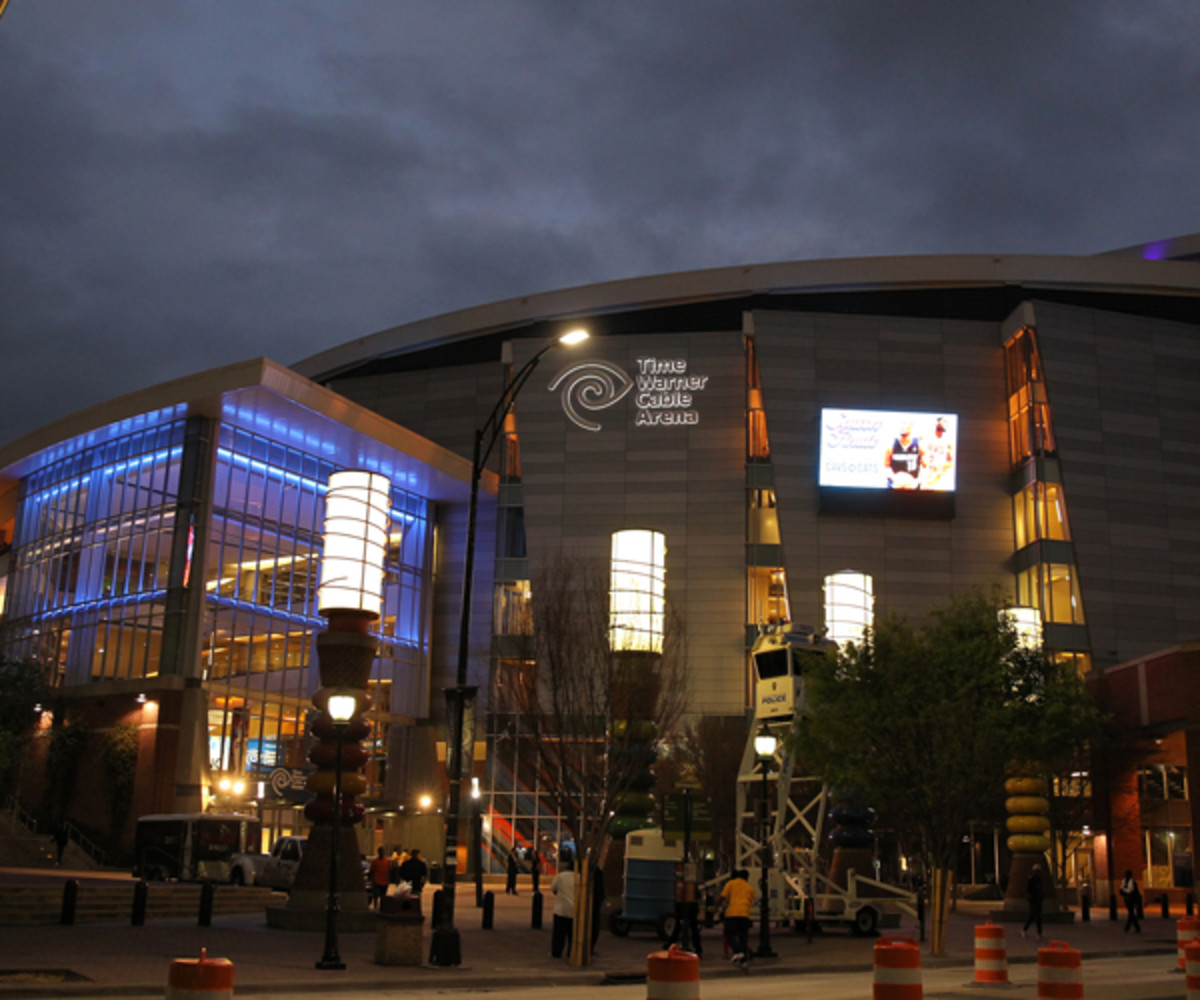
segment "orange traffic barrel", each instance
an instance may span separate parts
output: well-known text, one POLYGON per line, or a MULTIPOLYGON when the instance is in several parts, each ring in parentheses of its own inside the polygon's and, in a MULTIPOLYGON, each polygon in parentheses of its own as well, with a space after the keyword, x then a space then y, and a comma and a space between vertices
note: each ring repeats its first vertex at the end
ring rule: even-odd
POLYGON ((1186 948, 1186 1000, 1200 1000, 1200 938, 1189 943, 1186 948))
POLYGON ((1048 946, 1038 949, 1038 966, 1037 997, 1041 1000, 1083 1000, 1081 953, 1062 941, 1051 941, 1048 946))
POLYGON ((1186 964, 1185 950, 1187 945, 1194 939, 1200 938, 1200 919, 1192 917, 1182 917, 1177 922, 1177 935, 1178 969, 1181 971, 1185 970, 1186 964))
POLYGON ((898 937, 885 937, 876 942, 874 949, 874 969, 873 1000, 923 1000, 923 989, 919 946, 913 939, 898 937))
POLYGON ((169 972, 166 1000, 229 1000, 233 995, 234 965, 229 959, 211 959, 207 957, 206 949, 202 949, 200 959, 177 959, 172 961, 169 972))
POLYGON ((975 983, 1007 984, 1009 980, 1004 928, 988 920, 984 925, 976 926, 974 934, 974 955, 975 983))
POLYGON ((700 1000, 699 959, 695 954, 680 949, 678 945, 672 944, 667 951, 652 953, 648 956, 647 985, 647 1000, 700 1000))

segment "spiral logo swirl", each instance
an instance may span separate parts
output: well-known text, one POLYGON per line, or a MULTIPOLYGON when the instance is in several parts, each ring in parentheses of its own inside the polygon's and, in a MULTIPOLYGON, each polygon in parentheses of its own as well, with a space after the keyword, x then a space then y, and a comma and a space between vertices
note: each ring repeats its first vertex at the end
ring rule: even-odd
POLYGON ((602 425, 582 414, 580 410, 597 411, 607 409, 622 400, 634 386, 633 380, 617 366, 602 361, 590 361, 569 367, 558 374, 548 387, 551 392, 562 389, 562 406, 569 419, 581 429, 597 433, 602 425))
POLYGON ((292 788, 292 774, 287 768, 277 768, 270 773, 268 782, 272 790, 277 797, 282 797, 292 788))

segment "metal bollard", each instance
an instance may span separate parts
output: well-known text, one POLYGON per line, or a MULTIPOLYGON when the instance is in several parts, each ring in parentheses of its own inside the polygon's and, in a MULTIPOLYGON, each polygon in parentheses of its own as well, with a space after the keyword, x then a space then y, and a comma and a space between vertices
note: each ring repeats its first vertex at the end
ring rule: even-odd
POLYGON ((131 920, 132 926, 144 926, 147 908, 148 888, 145 880, 139 880, 134 887, 131 920))
POLYGON ((543 905, 543 897, 540 891, 535 891, 532 896, 532 906, 531 929, 541 929, 543 925, 542 923, 543 905))
POLYGON ((1170 919, 1169 903, 1168 896, 1164 893, 1160 899, 1161 915, 1165 919, 1170 919))
POLYGON ((489 890, 483 893, 482 904, 482 929, 487 930, 493 929, 494 917, 494 893, 489 890))
POLYGON ((1118 908, 1117 897, 1115 893, 1110 893, 1109 904, 1109 919, 1113 921, 1118 920, 1118 908))
POLYGON ((79 882, 74 879, 70 879, 65 882, 60 917, 60 925, 73 925, 75 921, 79 882))
POLYGON ((433 927, 437 928, 442 926, 446 923, 447 917, 446 911, 448 907, 446 893, 446 889, 437 889, 433 895, 433 902, 431 922, 433 927))
POLYGON ((211 926, 215 891, 215 883, 209 880, 204 882, 201 889, 198 926, 206 927, 211 926))
POLYGON ((1186 915, 1190 917, 1194 916, 1194 904, 1195 900, 1193 892, 1187 892, 1185 903, 1186 907, 1186 915))
POLYGON ((918 892, 916 903, 917 905, 917 918, 919 926, 919 941, 924 942, 926 938, 925 913, 925 905, 924 890, 918 892))
POLYGON ((1089 892, 1085 891, 1081 893, 1081 920, 1084 922, 1090 922, 1090 916, 1091 898, 1089 892))

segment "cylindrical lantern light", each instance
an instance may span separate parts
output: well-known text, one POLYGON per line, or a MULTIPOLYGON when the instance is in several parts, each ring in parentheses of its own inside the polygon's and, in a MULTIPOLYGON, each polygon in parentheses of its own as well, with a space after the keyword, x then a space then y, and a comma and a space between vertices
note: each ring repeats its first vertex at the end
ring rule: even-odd
POLYGON ((638 529, 615 532, 612 536, 610 589, 610 643, 613 650, 662 653, 665 609, 665 536, 660 532, 638 529))
POLYGON ((330 475, 326 500, 324 526, 324 551, 321 563, 321 580, 318 592, 318 608, 322 615, 340 611, 360 611, 379 618, 382 606, 383 565, 388 539, 390 496, 390 483, 385 476, 361 470, 347 470, 330 475))
POLYGON ((873 625, 873 582, 871 576, 851 570, 843 570, 826 577, 824 583, 826 633, 828 638, 839 643, 861 644, 865 630, 873 625))

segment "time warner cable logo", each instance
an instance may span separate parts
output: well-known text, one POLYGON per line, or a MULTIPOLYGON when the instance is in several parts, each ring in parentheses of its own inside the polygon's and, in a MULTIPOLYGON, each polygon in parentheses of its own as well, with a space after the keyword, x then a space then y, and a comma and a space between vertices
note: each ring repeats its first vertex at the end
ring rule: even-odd
POLYGON ((633 378, 617 364, 601 361, 587 361, 567 367, 554 378, 548 388, 550 392, 561 391, 562 410, 575 425, 586 431, 599 432, 603 426, 583 411, 598 412, 613 407, 636 389, 634 400, 637 411, 636 426, 696 425, 700 422, 699 414, 694 408, 694 395, 706 388, 710 376, 688 374, 686 359, 636 358, 637 374, 633 378))

